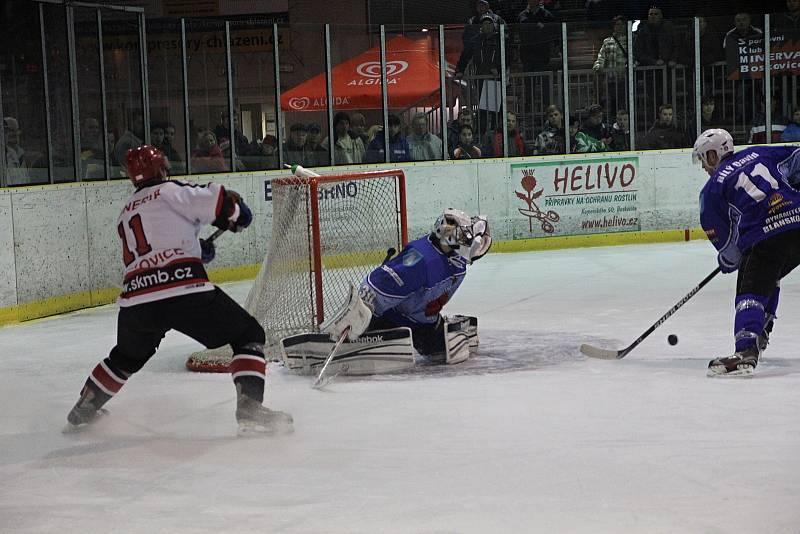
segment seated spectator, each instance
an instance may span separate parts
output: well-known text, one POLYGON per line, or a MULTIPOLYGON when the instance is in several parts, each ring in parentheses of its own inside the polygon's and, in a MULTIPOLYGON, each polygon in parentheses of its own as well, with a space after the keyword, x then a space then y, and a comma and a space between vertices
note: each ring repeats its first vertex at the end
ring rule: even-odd
MULTIPOLYGON (((119 138, 114 148, 114 155, 115 161, 119 162, 120 166, 124 167, 125 157, 128 151, 133 148, 141 146, 144 142, 144 125, 142 115, 138 112, 134 112, 129 119, 129 127, 119 138)), ((125 175, 125 171, 123 167, 117 174, 125 175)))
POLYGON ((678 129, 674 116, 674 111, 671 105, 665 104, 659 107, 658 117, 656 121, 644 137, 644 148, 653 150, 682 148, 688 145, 688 140, 686 134, 678 129))
POLYGON ((536 140, 535 155, 565 154, 565 138, 564 119, 563 114, 559 108, 554 105, 550 105, 546 110, 546 115, 547 119, 544 124, 543 129, 537 136, 536 140))
MULTIPOLYGON (((767 144, 765 103, 763 95, 759 97, 759 110, 754 117, 753 121, 753 125, 750 130, 748 138, 748 144, 767 144)), ((779 101, 779 97, 774 95, 771 100, 771 142, 780 142, 782 135, 788 124, 789 120, 778 109, 779 101)))
MULTIPOLYGON (((411 161, 410 149, 406 138, 402 135, 400 117, 391 113, 388 117, 389 133, 389 154, 391 162, 396 162, 411 161)), ((379 163, 385 161, 385 149, 384 136, 378 133, 368 147, 367 154, 367 163, 379 163)))
POLYGON ((661 8, 654 6, 648 10, 648 17, 646 23, 640 24, 634 36, 634 53, 635 65, 650 66, 654 65, 659 66, 664 65, 675 66, 675 29, 671 22, 664 20, 661 8))
POLYGON ((416 161, 437 160, 442 159, 443 155, 442 148, 442 140, 437 136, 429 132, 428 119, 427 113, 416 113, 412 121, 412 134, 407 139, 410 151, 411 160, 416 161))
POLYGON ((735 15, 734 22, 734 28, 726 33, 723 43, 723 47, 726 51, 730 48, 732 50, 738 50, 737 42, 741 39, 745 39, 762 35, 763 33, 761 29, 752 26, 750 13, 740 12, 735 15))
POLYGON ((612 141, 612 136, 611 129, 603 121, 603 110, 601 106, 594 104, 588 108, 589 116, 575 135, 575 139, 574 152, 578 153, 585 152, 602 152, 607 150, 612 141))
POLYGON ((310 157, 313 161, 312 167, 325 166, 329 165, 330 159, 328 153, 328 149, 322 142, 321 128, 319 124, 315 123, 308 124, 308 131, 306 139, 306 147, 308 152, 310 152, 310 157))
POLYGON ((551 69, 551 60, 555 57, 554 44, 558 43, 560 49, 560 43, 561 29, 556 17, 541 0, 528 0, 527 7, 516 16, 518 24, 514 26, 519 42, 520 59, 525 72, 534 72, 551 69))
POLYGON ((474 116, 468 107, 462 107, 459 111, 458 119, 448 122, 448 152, 451 158, 453 157, 453 152, 460 141, 460 133, 461 127, 468 125, 472 130, 474 116))
POLYGON ((711 95, 705 95, 701 101, 701 132, 713 128, 721 128, 722 126, 716 112, 716 106, 714 97, 711 95))
MULTIPOLYGON (((250 155, 253 151, 250 141, 242 132, 238 120, 238 115, 234 112, 233 121, 235 144, 236 153, 237 157, 250 155)), ((220 146, 229 150, 231 139, 230 123, 227 111, 220 113, 220 123, 215 126, 214 133, 220 146)))
MULTIPOLYGON (((516 157, 525 155, 525 144, 518 130, 517 119, 517 115, 513 112, 507 111, 507 127, 509 144, 508 151, 508 157, 516 157)), ((490 132, 488 138, 487 149, 484 155, 487 157, 504 157, 502 123, 494 132, 490 132)))
MULTIPOLYGON (((174 147, 174 139, 176 130, 174 124, 168 122, 161 125, 163 129, 162 139, 160 144, 153 144, 164 153, 173 165, 171 170, 175 172, 175 162, 182 162, 183 160, 178 151, 174 147)), ((151 143, 153 140, 153 133, 151 129, 151 143)))
POLYGON ((787 13, 783 13, 771 15, 771 26, 774 36, 776 31, 782 33, 791 32, 796 32, 800 31, 800 1, 796 0, 786 0, 787 13))
POLYGON ((626 151, 630 150, 630 124, 628 111, 624 109, 617 109, 616 120, 611 128, 612 140, 609 148, 613 151, 626 151))
POLYGON ((30 163, 26 152, 20 144, 21 132, 18 121, 13 117, 8 116, 3 118, 3 125, 5 144, 6 166, 6 183, 9 185, 22 185, 31 183, 31 177, 29 171, 30 163))
POLYGON ((604 39, 600 47, 596 60, 593 65, 594 72, 601 72, 615 77, 619 76, 626 77, 626 69, 628 56, 627 35, 627 24, 625 20, 620 14, 613 18, 612 35, 604 39))
POLYGON ((471 125, 464 124, 466 125, 461 126, 458 137, 458 143, 454 149, 453 154, 453 159, 471 159, 482 158, 481 149, 474 144, 474 133, 471 125))
POLYGON ((151 123, 150 132, 150 144, 155 147, 160 149, 160 147, 164 145, 165 134, 164 127, 159 123, 155 122, 151 123))
POLYGON ((568 126, 569 126, 570 152, 576 152, 577 142, 577 135, 580 131, 581 122, 577 116, 570 116, 568 126))
POLYGON ((800 141, 800 108, 796 108, 793 113, 791 120, 781 135, 780 141, 784 142, 793 142, 800 141))
POLYGON ((218 144, 216 136, 211 130, 203 130, 198 133, 197 146, 192 152, 191 157, 192 173, 205 173, 224 172, 228 171, 228 166, 222 150, 218 144))
POLYGON ((105 178, 105 152, 104 141, 99 123, 97 119, 93 117, 85 117, 81 120, 80 137, 80 167, 79 176, 84 180, 102 179, 105 178))
POLYGON ((276 169, 279 167, 278 148, 277 140, 275 136, 267 134, 260 142, 256 141, 253 143, 254 153, 251 159, 253 162, 252 169, 276 169))
POLYGON ((292 165, 298 164, 307 167, 313 166, 312 155, 306 146, 307 128, 303 123, 295 123, 290 128, 289 139, 283 143, 283 159, 285 164, 292 165))
POLYGON ((356 164, 365 162, 366 148, 361 138, 354 133, 351 136, 350 129, 350 118, 346 112, 338 112, 334 117, 334 163, 338 165, 343 164, 356 164))

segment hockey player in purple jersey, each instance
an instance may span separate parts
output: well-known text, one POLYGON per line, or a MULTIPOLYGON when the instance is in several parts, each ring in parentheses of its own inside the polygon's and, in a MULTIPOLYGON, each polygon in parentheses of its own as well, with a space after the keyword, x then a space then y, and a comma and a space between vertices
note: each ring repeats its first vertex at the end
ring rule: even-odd
POLYGON ((349 339, 353 340, 372 331, 403 327, 411 328, 414 348, 421 354, 428 356, 435 362, 457 363, 468 357, 469 336, 477 343, 477 319, 464 317, 446 318, 439 313, 463 281, 467 266, 487 253, 492 243, 487 220, 484 216, 470 217, 460 210, 446 209, 438 218, 431 233, 410 243, 396 256, 384 262, 366 277, 357 292, 352 290, 349 303, 339 314, 324 325, 322 329, 336 339, 347 330, 349 339), (463 335, 463 331, 472 328, 472 336, 463 335))
POLYGON ((718 262, 722 271, 728 273, 738 270, 734 325, 735 351, 731 356, 716 358, 709 363, 708 376, 730 375, 739 376, 751 375, 767 343, 775 321, 780 291, 780 280, 800 264, 800 192, 796 187, 800 180, 800 146, 751 147, 735 153, 732 136, 723 129, 711 129, 702 133, 694 144, 693 158, 711 176, 700 193, 700 221, 709 239, 718 251, 718 262))

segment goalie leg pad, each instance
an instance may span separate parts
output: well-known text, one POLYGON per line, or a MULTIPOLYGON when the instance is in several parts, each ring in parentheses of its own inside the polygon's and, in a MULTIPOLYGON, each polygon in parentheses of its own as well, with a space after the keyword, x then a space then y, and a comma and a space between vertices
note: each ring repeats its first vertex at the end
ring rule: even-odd
MULTIPOLYGON (((330 363, 326 374, 367 375, 391 372, 408 368, 414 366, 414 357, 411 330, 405 327, 382 330, 370 330, 354 340, 345 339, 330 363)), ((334 344, 327 333, 305 333, 283 338, 280 343, 284 363, 287 369, 299 374, 318 374, 334 344)))
POLYGON ((477 347, 477 319, 473 317, 462 316, 446 317, 444 330, 445 342, 445 363, 451 364, 461 363, 469 358, 470 348, 473 346, 477 347))

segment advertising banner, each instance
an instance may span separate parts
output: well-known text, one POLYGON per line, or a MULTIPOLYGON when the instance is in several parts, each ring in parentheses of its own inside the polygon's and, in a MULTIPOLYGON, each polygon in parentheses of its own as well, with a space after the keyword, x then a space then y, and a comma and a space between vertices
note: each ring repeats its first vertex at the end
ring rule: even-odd
MULTIPOLYGON (((737 37, 731 33, 726 40, 725 46, 728 69, 728 78, 732 80, 747 79, 761 79, 764 75, 765 64, 764 35, 757 35, 750 37, 737 37)), ((800 74, 800 30, 787 30, 772 31, 770 41, 770 55, 771 71, 773 75, 782 74, 800 74)))

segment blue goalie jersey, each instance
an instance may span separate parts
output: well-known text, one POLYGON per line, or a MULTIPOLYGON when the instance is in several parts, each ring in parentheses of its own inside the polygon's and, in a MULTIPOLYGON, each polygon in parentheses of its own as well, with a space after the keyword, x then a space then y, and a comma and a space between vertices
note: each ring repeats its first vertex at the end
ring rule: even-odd
POLYGON ((794 146, 764 147, 760 146, 742 150, 728 157, 710 177, 700 194, 700 216, 701 224, 711 242, 720 253, 720 265, 738 266, 740 255, 759 242, 784 231, 800 228, 800 147, 794 146))
POLYGON ((466 261, 455 253, 449 255, 445 254, 435 246, 427 236, 408 243, 401 253, 372 271, 361 284, 360 292, 363 299, 372 309, 374 315, 388 320, 400 326, 413 327, 419 325, 435 324, 438 320, 440 311, 459 287, 466 273, 466 261))

